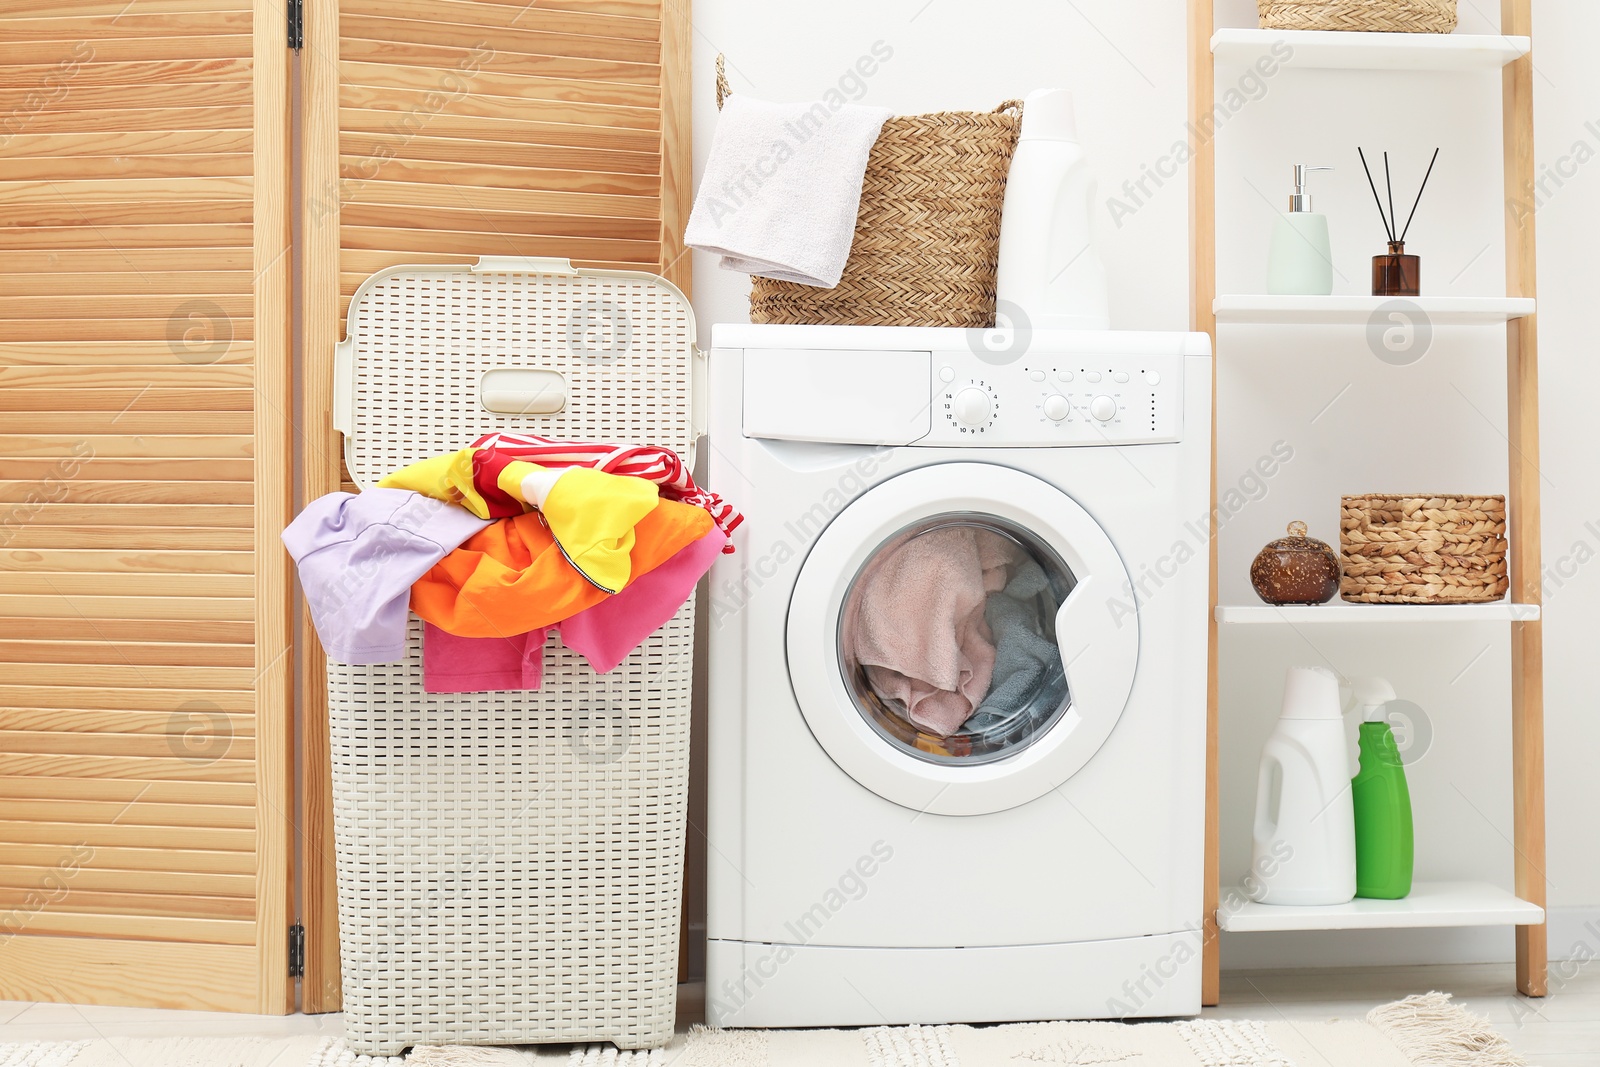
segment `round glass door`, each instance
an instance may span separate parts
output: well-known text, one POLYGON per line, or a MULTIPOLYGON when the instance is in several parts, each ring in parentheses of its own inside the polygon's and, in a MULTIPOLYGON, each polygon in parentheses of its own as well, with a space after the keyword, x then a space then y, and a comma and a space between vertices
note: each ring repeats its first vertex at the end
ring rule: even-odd
POLYGON ((1055 632, 1055 620, 1076 582, 1061 556, 1035 534, 1008 520, 972 512, 952 512, 921 520, 888 541, 868 558, 847 592, 838 630, 839 658, 845 686, 863 719, 889 744, 917 758, 935 763, 983 763, 1015 755, 1049 732, 1070 706, 1069 688, 1055 632))
POLYGON ((1106 531, 1063 491, 1027 473, 988 463, 955 462, 916 468, 873 486, 844 508, 817 537, 797 575, 787 622, 788 673, 801 713, 817 742, 847 775, 887 800, 918 811, 948 815, 987 814, 1030 802, 1067 780, 1094 756, 1119 720, 1133 686, 1139 647, 1138 619, 1107 611, 1123 594, 1128 575, 1106 531))

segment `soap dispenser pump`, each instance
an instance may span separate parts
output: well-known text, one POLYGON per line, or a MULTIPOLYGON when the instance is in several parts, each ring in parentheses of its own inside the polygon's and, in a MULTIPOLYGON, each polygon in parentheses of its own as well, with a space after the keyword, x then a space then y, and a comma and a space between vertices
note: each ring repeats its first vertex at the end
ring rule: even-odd
POLYGON ((1351 784, 1355 828, 1357 897, 1377 899, 1402 899, 1410 894, 1414 862, 1414 828, 1409 790, 1403 764, 1386 712, 1386 703, 1396 698, 1391 684, 1382 678, 1355 679, 1352 684, 1353 697, 1364 717, 1359 729, 1359 770, 1351 784))
POLYGON ((1333 168, 1295 164, 1293 168, 1294 191, 1289 199, 1289 212, 1279 217, 1273 235, 1268 260, 1268 292, 1275 295, 1331 295, 1333 286, 1333 274, 1327 217, 1313 211, 1312 199, 1307 186, 1308 175, 1313 172, 1328 171, 1333 168))

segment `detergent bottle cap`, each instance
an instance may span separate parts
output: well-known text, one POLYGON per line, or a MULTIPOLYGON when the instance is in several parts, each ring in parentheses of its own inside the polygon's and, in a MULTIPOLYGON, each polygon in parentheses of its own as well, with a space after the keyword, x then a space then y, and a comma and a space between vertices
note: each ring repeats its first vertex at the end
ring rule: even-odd
POLYGON ((1354 678, 1351 683, 1353 703, 1361 709, 1364 722, 1387 722, 1386 705, 1397 698, 1394 688, 1386 679, 1374 677, 1354 678))
POLYGON ((1039 140, 1078 143, 1078 137, 1073 96, 1070 90, 1056 88, 1035 90, 1024 98, 1022 121, 1019 136, 1020 140, 1039 140))
POLYGON ((1288 669, 1286 673, 1283 703, 1281 717, 1285 719, 1312 720, 1338 720, 1342 718, 1338 676, 1327 668, 1311 666, 1295 666, 1288 669))

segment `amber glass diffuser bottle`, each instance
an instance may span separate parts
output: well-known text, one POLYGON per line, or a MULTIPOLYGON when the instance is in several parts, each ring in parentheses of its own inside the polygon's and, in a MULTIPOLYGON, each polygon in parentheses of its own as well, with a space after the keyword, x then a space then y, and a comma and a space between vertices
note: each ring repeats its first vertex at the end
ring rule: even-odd
POLYGON ((1420 257, 1405 253, 1405 238, 1439 153, 1436 149, 1405 225, 1397 231, 1388 153, 1384 152, 1384 164, 1389 203, 1387 213, 1362 150, 1357 148, 1384 225, 1388 246, 1388 253, 1372 257, 1371 294, 1377 296, 1414 297, 1420 295, 1420 257))

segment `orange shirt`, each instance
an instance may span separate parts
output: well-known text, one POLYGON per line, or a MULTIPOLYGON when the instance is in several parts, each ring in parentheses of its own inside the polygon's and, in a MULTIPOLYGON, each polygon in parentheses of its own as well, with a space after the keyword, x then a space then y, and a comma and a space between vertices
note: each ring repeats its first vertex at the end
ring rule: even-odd
MULTIPOLYGON (((564 557, 538 512, 530 512, 501 520, 474 535, 436 565, 412 586, 410 606, 421 618, 458 637, 507 637, 553 625, 603 601, 609 595, 586 580, 564 557)), ((710 532, 713 519, 704 508, 662 499, 634 528, 635 540, 629 555, 632 579, 649 572, 710 532)))

